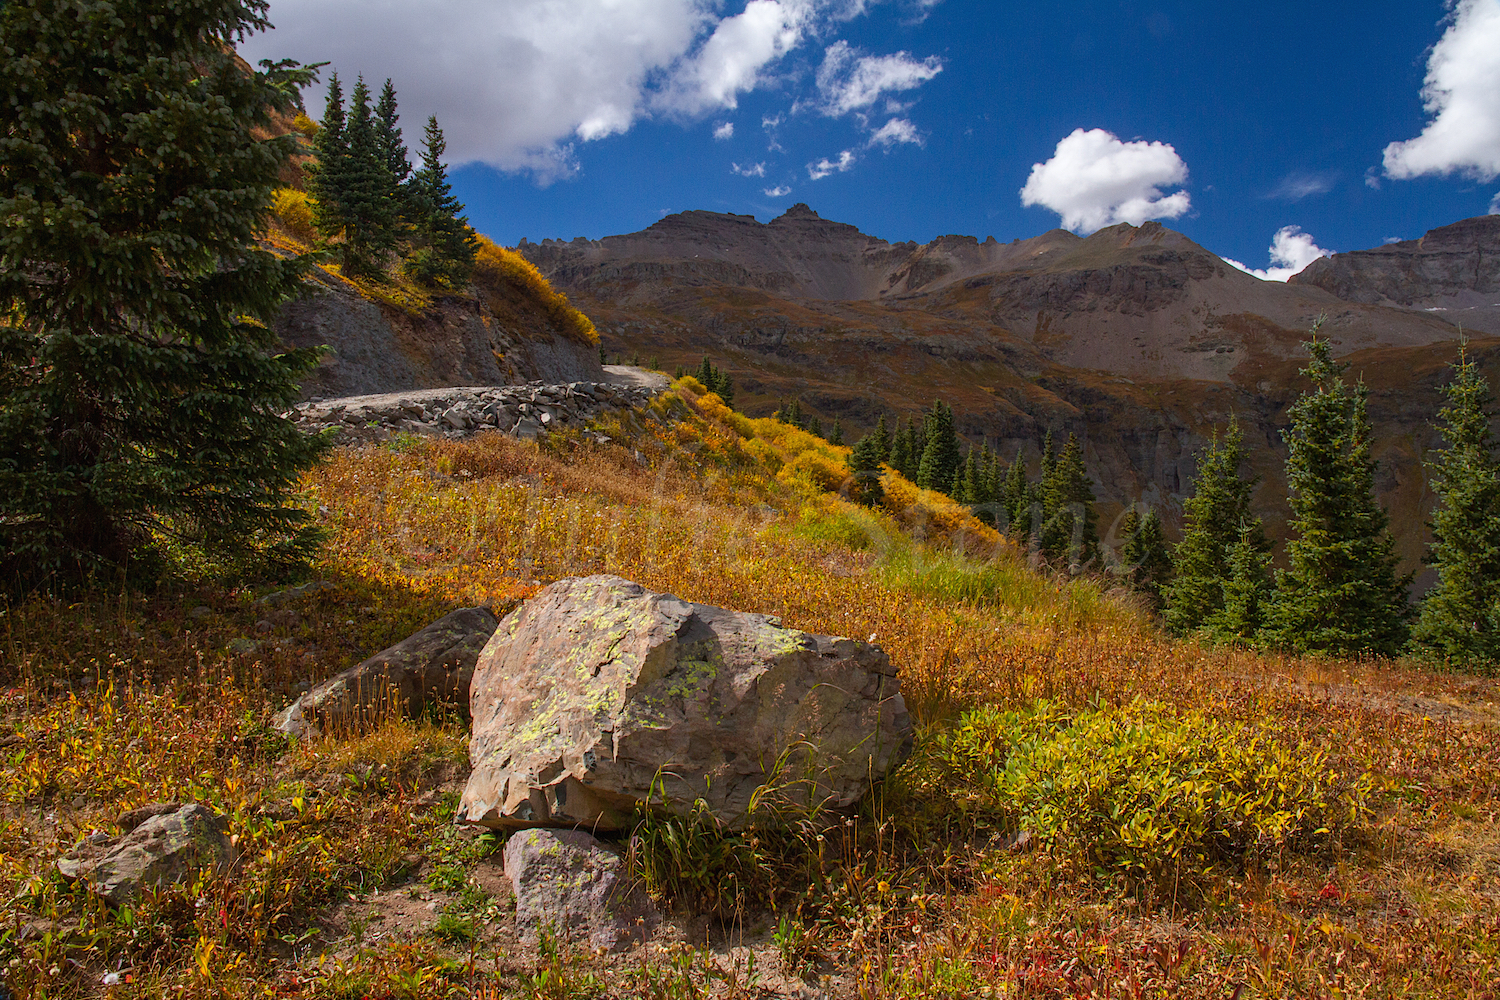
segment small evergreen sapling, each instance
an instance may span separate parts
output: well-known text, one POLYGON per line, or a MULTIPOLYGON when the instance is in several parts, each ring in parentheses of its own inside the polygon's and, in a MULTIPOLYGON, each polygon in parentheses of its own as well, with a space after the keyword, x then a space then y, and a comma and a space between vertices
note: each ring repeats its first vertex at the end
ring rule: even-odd
POLYGON ((1133 505, 1121 523, 1121 530, 1125 540, 1119 555, 1121 571, 1132 589, 1148 596, 1155 606, 1160 606, 1161 589, 1171 576, 1172 564, 1161 521, 1156 511, 1148 507, 1142 515, 1133 505))
POLYGON ((1274 595, 1269 554, 1261 548, 1262 541, 1257 522, 1253 527, 1248 524, 1243 528, 1239 539, 1228 548, 1228 575, 1221 583, 1221 595, 1217 606, 1206 618, 1201 627, 1202 634, 1216 644, 1254 645, 1259 641, 1267 608, 1274 595))
POLYGON ((863 437, 854 447, 847 461, 850 479, 847 494, 852 501, 869 506, 877 506, 884 497, 878 453, 878 441, 873 433, 863 437))
POLYGON ((1251 496, 1256 480, 1241 478, 1238 470, 1243 463, 1243 433, 1233 415, 1222 436, 1215 434, 1198 458, 1198 474, 1193 485, 1193 495, 1184 502, 1184 535, 1173 551, 1174 576, 1162 591, 1166 602, 1164 619, 1169 631, 1182 636, 1204 626, 1223 605, 1225 585, 1232 573, 1230 550, 1242 540, 1262 556, 1271 550, 1259 519, 1251 510, 1251 496))

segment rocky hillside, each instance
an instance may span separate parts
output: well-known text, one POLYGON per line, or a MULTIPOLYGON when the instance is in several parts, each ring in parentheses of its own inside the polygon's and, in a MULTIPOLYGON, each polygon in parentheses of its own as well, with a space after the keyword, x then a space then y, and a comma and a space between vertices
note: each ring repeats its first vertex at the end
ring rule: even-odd
POLYGON ((1390 305, 1428 311, 1468 330, 1500 336, 1500 216, 1492 215, 1468 219, 1429 231, 1421 239, 1402 241, 1373 249, 1342 254, 1316 261, 1289 281, 1291 286, 1322 289, 1350 302, 1390 305))
MULTIPOLYGON (((1428 495, 1419 457, 1437 441, 1429 425, 1459 327, 1422 300, 1347 293, 1306 280, 1281 285, 1245 274, 1180 234, 1155 223, 1115 226, 1084 238, 1059 230, 1009 244, 948 235, 926 244, 888 243, 798 206, 765 225, 745 216, 690 212, 668 217, 640 233, 602 239, 526 243, 517 248, 597 322, 608 353, 659 357, 663 366, 696 365, 706 353, 735 376, 738 406, 759 415, 794 394, 826 423, 841 419, 847 433, 871 426, 879 415, 912 416, 938 395, 955 405, 966 438, 1032 457, 1045 430, 1079 433, 1105 506, 1105 528, 1124 503, 1140 498, 1165 508, 1170 523, 1195 472, 1192 454, 1233 411, 1249 427, 1264 510, 1273 527, 1285 516, 1280 475, 1285 410, 1300 390, 1301 341, 1318 315, 1336 348, 1372 386, 1371 411, 1379 429, 1380 485, 1413 565, 1421 552, 1428 495)), ((1445 241, 1428 236, 1428 257, 1436 264, 1445 241)), ((1487 358, 1500 344, 1481 337, 1474 346, 1487 358)), ((1487 219, 1447 228, 1484 230, 1487 219)))
POLYGON ((304 385, 304 398, 346 396, 452 386, 516 384, 534 381, 557 383, 604 380, 596 346, 561 329, 525 289, 505 287, 431 298, 415 304, 400 304, 372 296, 334 275, 318 271, 302 298, 287 305, 276 328, 284 344, 298 347, 327 345, 331 349, 304 385))

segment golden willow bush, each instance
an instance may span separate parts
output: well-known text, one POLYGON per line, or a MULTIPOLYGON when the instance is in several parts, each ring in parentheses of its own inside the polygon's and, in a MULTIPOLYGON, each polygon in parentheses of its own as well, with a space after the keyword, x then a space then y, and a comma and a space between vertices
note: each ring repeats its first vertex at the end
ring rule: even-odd
POLYGON ((1058 851, 1083 861, 1094 876, 1121 877, 1130 888, 1176 897, 1224 870, 1234 874, 1285 852, 1319 853, 1370 815, 1374 784, 1366 766, 1332 759, 1327 747, 1283 735, 1269 726, 1138 699, 1121 706, 1091 706, 1078 711, 1044 700, 1013 711, 988 705, 965 713, 954 728, 930 732, 898 779, 898 786, 934 813, 958 813, 976 825, 1029 834, 1058 851))
POLYGON ((499 246, 483 235, 479 235, 474 280, 483 289, 506 283, 524 291, 544 308, 556 327, 575 340, 592 345, 599 344, 599 336, 591 320, 572 306, 564 293, 555 290, 535 266, 515 251, 499 246))

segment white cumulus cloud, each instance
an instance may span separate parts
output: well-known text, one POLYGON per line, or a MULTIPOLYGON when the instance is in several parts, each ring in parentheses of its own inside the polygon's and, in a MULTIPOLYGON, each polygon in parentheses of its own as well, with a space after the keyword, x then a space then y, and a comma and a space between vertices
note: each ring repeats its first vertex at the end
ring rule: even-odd
POLYGON ((713 131, 713 136, 715 140, 727 140, 732 138, 734 134, 734 126, 733 122, 723 122, 715 127, 713 131))
POLYGON ((772 188, 765 189, 763 193, 768 197, 775 198, 781 198, 791 193, 792 189, 788 186, 783 185, 772 188))
POLYGON ((1136 225, 1150 219, 1179 218, 1191 208, 1190 197, 1184 190, 1165 195, 1164 189, 1184 184, 1188 175, 1187 167, 1169 143, 1140 141, 1124 142, 1103 129, 1078 129, 1060 141, 1051 160, 1033 165, 1028 181, 1020 193, 1023 206, 1040 205, 1060 214, 1062 227, 1077 232, 1091 232, 1123 221, 1136 225))
POLYGON ((732 173, 745 177, 750 177, 763 178, 766 173, 766 164, 762 162, 743 166, 738 163, 733 163, 731 166, 732 173))
POLYGON ((918 61, 905 51, 883 56, 862 56, 845 41, 841 40, 826 48, 823 62, 817 73, 817 84, 824 113, 834 117, 865 108, 877 102, 884 94, 914 89, 936 76, 943 68, 942 62, 934 55, 918 61))
POLYGON ((1418 137, 1387 145, 1383 159, 1386 175, 1395 179, 1407 179, 1423 175, 1458 173, 1486 182, 1500 175, 1500 0, 1458 0, 1448 28, 1430 52, 1422 94, 1424 105, 1431 119, 1418 137))
POLYGON ((847 172, 856 163, 856 156, 852 150, 843 150, 836 161, 831 160, 825 157, 813 164, 808 164, 807 169, 811 180, 819 180, 836 172, 847 172))
POLYGON ((1272 266, 1265 270, 1254 269, 1236 260, 1224 258, 1226 262, 1239 269, 1264 280, 1283 282, 1319 258, 1333 256, 1333 252, 1317 246, 1312 236, 1304 232, 1297 226, 1285 226, 1274 234, 1269 251, 1272 266))
MULTIPOLYGON (((826 37, 839 24, 866 12, 866 0, 750 0, 727 10, 723 0, 444 0, 441 4, 367 0, 355 10, 347 0, 276 0, 270 12, 277 30, 245 40, 238 49, 249 60, 290 57, 305 62, 330 61, 349 87, 358 73, 376 86, 388 76, 396 85, 408 141, 419 138, 421 122, 434 113, 443 125, 452 163, 482 161, 505 170, 530 170, 543 182, 576 171, 575 144, 626 132, 640 119, 654 115, 694 117, 736 107, 740 96, 776 77, 778 62, 801 44, 826 37)), ((316 117, 322 110, 322 93, 308 93, 309 111, 316 117)))
POLYGON ((910 144, 923 145, 923 140, 915 127, 908 119, 894 118, 870 135, 869 146, 881 145, 887 149, 899 144, 910 144))

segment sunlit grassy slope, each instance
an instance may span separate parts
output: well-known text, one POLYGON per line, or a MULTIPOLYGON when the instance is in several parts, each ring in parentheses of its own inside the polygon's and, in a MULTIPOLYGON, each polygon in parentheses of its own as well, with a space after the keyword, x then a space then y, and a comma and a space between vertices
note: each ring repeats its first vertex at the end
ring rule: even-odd
POLYGON ((772 420, 747 420, 685 378, 643 412, 538 445, 492 436, 343 450, 306 477, 305 501, 330 532, 316 575, 334 586, 282 604, 256 604, 266 589, 195 583, 128 598, 105 590, 71 602, 36 599, 4 611, 0 745, 0 972, 19 997, 99 995, 106 971, 127 970, 111 996, 446 997, 479 986, 514 996, 683 996, 788 993, 793 976, 846 996, 1493 996, 1500 953, 1500 746, 1495 682, 1423 675, 1400 665, 1277 659, 1162 640, 1140 610, 1096 580, 1063 581, 1028 570, 1023 554, 946 499, 888 476, 886 510, 861 509, 838 497, 845 450, 772 420), (363 736, 290 745, 268 728, 272 713, 304 685, 352 663, 456 606, 485 602, 503 611, 553 579, 611 571, 687 599, 781 616, 787 626, 878 641, 892 656, 921 733, 912 759, 849 821, 810 832, 730 834, 694 824, 643 827, 637 859, 664 903, 717 911, 693 945, 612 962, 519 949, 486 928, 506 918, 479 861, 496 843, 459 835, 448 825, 466 764, 461 720, 388 721, 363 736), (228 813, 242 853, 233 871, 111 913, 56 876, 53 859, 127 808, 158 799, 202 800, 228 813), (366 916, 416 886, 434 905, 423 922, 389 916, 385 933, 366 916), (736 941, 760 947, 758 989, 736 941))

